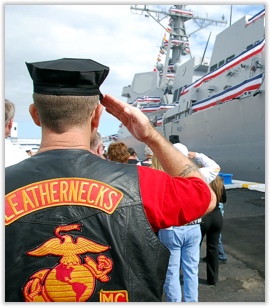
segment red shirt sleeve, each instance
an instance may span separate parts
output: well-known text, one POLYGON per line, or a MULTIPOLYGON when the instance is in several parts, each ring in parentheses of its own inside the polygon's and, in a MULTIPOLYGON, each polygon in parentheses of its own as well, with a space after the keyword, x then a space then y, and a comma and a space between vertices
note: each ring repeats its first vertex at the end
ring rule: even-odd
POLYGON ((172 226, 180 226, 190 222, 203 216, 209 205, 211 199, 211 195, 207 184, 199 178, 195 177, 186 178, 180 177, 170 177, 167 173, 146 167, 142 166, 138 166, 139 182, 143 204, 147 218, 154 231, 172 226))

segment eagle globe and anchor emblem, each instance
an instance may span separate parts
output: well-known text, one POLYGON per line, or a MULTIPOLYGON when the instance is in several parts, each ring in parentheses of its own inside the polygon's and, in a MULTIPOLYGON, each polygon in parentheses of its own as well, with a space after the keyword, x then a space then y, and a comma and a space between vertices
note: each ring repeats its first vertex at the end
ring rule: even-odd
POLYGON ((93 294, 95 287, 95 280, 97 279, 102 282, 108 282, 111 278, 107 275, 111 272, 113 263, 112 260, 104 255, 99 255, 96 262, 89 256, 84 257, 83 263, 79 255, 87 253, 100 253, 109 249, 109 246, 102 245, 82 237, 78 237, 75 241, 71 235, 61 235, 60 232, 67 232, 73 230, 81 231, 81 224, 71 224, 73 225, 59 226, 55 229, 54 233, 57 238, 50 239, 37 248, 27 252, 27 255, 40 257, 50 255, 61 257, 58 264, 51 269, 43 269, 32 275, 26 283, 23 289, 23 294, 26 302, 83 302, 88 300, 93 294))

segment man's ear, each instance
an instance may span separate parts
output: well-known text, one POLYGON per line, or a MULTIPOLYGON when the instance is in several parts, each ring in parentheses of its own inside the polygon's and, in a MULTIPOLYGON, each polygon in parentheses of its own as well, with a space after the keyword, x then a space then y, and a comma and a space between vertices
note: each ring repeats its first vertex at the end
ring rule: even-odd
POLYGON ((91 123, 92 127, 92 129, 93 131, 95 127, 96 129, 99 125, 100 118, 102 113, 103 108, 104 107, 100 104, 99 103, 94 111, 93 110, 91 123))
POLYGON ((5 126, 5 137, 6 137, 10 136, 12 127, 13 125, 13 118, 11 118, 5 126))
POLYGON ((102 155, 104 151, 103 146, 103 144, 99 144, 97 148, 97 151, 98 155, 102 155))
POLYGON ((14 118, 11 118, 8 123, 7 125, 9 130, 11 130, 13 125, 13 122, 14 118))
POLYGON ((34 122, 37 126, 41 126, 41 125, 38 114, 37 110, 34 104, 31 104, 29 107, 29 111, 32 118, 34 122))

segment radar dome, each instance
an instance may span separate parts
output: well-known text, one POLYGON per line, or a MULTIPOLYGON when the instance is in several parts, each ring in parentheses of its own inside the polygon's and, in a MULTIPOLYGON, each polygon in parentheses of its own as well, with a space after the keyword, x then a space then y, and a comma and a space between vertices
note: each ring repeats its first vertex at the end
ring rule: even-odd
POLYGON ((178 68, 179 68, 181 64, 179 63, 175 63, 174 66, 174 71, 176 72, 178 68))

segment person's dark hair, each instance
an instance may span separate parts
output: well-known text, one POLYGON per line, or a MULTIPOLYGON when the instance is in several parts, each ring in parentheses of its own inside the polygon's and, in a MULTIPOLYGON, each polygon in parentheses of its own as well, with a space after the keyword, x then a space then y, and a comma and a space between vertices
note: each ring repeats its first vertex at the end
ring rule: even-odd
POLYGON ((132 148, 128 148, 128 153, 129 151, 130 156, 134 156, 136 153, 134 149, 132 148))
POLYGON ((35 106, 37 110, 39 116, 40 122, 54 132, 60 134, 64 132, 68 129, 75 126, 83 126, 95 108, 98 103, 99 99, 99 95, 93 96, 69 96, 47 95, 34 93, 33 96, 35 106))

